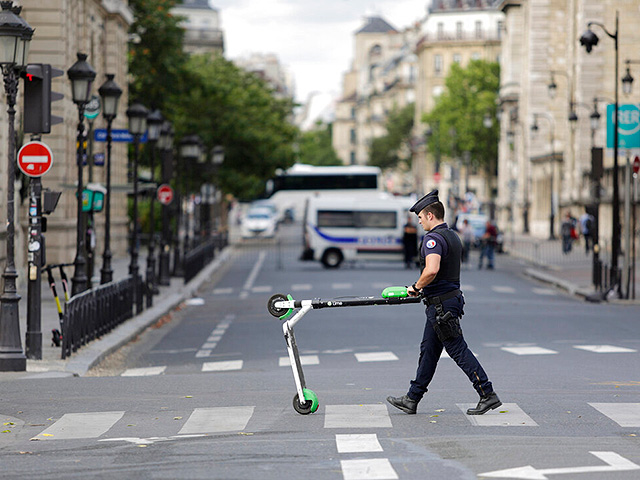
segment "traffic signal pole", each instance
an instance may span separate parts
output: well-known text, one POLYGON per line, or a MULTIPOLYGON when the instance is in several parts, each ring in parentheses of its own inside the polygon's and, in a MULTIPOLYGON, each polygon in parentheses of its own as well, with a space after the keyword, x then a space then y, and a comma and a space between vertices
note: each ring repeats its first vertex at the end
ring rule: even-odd
POLYGON ((40 177, 34 177, 30 179, 29 194, 29 217, 28 240, 28 288, 26 346, 26 358, 31 359, 42 359, 41 303, 41 267, 46 263, 44 247, 44 239, 42 235, 42 216, 41 201, 42 185, 40 177))

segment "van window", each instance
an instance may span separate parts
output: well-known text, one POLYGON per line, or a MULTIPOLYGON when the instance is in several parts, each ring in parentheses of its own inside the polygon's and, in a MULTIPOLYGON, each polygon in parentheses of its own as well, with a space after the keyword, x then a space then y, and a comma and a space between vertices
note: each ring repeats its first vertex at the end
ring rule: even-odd
POLYGON ((351 228, 355 227, 354 211, 348 211, 318 210, 317 215, 317 219, 318 227, 344 227, 351 228))
POLYGON ((391 229, 396 228, 397 223, 396 220, 396 212, 383 211, 385 212, 366 211, 368 212, 356 212, 356 225, 361 228, 389 228, 391 229))

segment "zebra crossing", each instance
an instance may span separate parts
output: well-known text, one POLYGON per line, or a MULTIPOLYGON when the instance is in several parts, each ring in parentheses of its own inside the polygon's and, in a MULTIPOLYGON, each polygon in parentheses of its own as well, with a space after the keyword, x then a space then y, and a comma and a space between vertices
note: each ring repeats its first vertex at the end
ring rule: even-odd
MULTIPOLYGON (((375 434, 361 432, 372 429, 393 429, 395 420, 406 417, 385 404, 349 404, 321 406, 314 415, 324 417, 324 430, 356 430, 354 434, 336 433, 337 453, 381 452, 382 448, 375 434)), ((167 437, 149 437, 155 439, 261 431, 268 431, 275 411, 267 406, 241 406, 194 407, 187 418, 173 417, 171 427, 176 433, 167 437), (270 422, 265 422, 261 417, 270 417, 270 422)), ((128 422, 125 411, 99 411, 97 412, 65 413, 58 419, 48 419, 55 422, 30 439, 40 441, 51 441, 89 439, 110 442, 118 441, 140 443, 141 438, 108 436, 110 431, 121 432, 122 424, 128 422)), ((461 404, 436 410, 439 414, 418 411, 417 422, 421 416, 428 418, 430 423, 437 423, 431 418, 436 417, 439 425, 459 425, 459 417, 466 418, 470 428, 498 427, 536 428, 540 425, 516 403, 504 403, 500 408, 479 416, 466 415, 466 410, 476 404, 461 404)), ((612 422, 623 428, 640 428, 640 403, 609 403, 585 402, 594 414, 599 416, 606 422, 612 422)), ((545 410, 541 423, 548 423, 550 416, 567 414, 559 408, 557 412, 545 410)), ((294 414, 286 410, 278 414, 284 417, 294 414)), ((136 424, 139 428, 145 420, 137 420, 136 424)), ((166 433, 166 424, 162 428, 166 433)))
MULTIPOLYGON (((519 357, 525 356, 556 355, 576 350, 590 355, 611 354, 615 355, 622 354, 631 354, 638 353, 637 349, 608 344, 596 345, 568 345, 562 352, 543 346, 531 344, 512 344, 499 346, 493 345, 484 345, 489 348, 497 348, 505 353, 519 357)), ((389 351, 354 352, 350 349, 345 350, 314 352, 304 352, 299 356, 302 366, 316 366, 322 364, 322 359, 329 356, 344 355, 360 364, 383 362, 396 362, 401 360, 401 356, 389 351)), ((223 360, 202 363, 199 367, 199 372, 218 372, 241 371, 247 363, 241 359, 223 360)), ((120 374, 125 377, 144 377, 161 375, 171 373, 167 366, 151 366, 145 367, 130 368, 120 374)), ((291 367, 289 356, 280 356, 273 360, 273 366, 286 367, 291 367)), ((450 356, 443 350, 440 358, 450 360, 450 356)), ((413 351, 411 357, 406 359, 414 361, 413 351)), ((475 357, 479 355, 474 352, 475 357)))

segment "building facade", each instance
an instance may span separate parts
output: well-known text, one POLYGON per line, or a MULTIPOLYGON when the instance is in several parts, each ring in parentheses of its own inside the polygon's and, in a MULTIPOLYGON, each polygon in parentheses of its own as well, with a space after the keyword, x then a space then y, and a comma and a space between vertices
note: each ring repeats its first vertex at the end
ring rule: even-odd
POLYGON ((224 36, 220 24, 219 10, 209 5, 209 0, 185 0, 180 4, 176 5, 172 10, 173 15, 184 18, 180 25, 185 29, 184 42, 184 51, 190 54, 207 54, 222 55, 224 52, 224 36))
POLYGON ((487 179, 466 167, 464 158, 443 158, 438 151, 429 152, 426 147, 425 137, 439 125, 427 125, 422 122, 423 115, 431 111, 435 107, 438 97, 445 91, 445 81, 453 64, 458 64, 464 67, 472 60, 500 61, 501 35, 504 14, 497 9, 492 0, 471 0, 459 1, 434 0, 422 25, 422 34, 416 48, 418 60, 418 81, 416 87, 416 107, 414 125, 414 146, 412 169, 414 189, 418 193, 427 192, 435 188, 439 189, 441 198, 461 197, 468 192, 462 191, 467 187, 481 202, 489 202, 491 195, 487 187, 487 179), (462 177, 468 181, 462 182, 462 177))
MULTIPOLYGON (((600 39, 590 54, 580 45, 579 39, 590 21, 600 22, 612 35, 616 33, 616 15, 618 15, 619 82, 624 74, 624 59, 638 59, 637 46, 640 41, 640 4, 633 0, 505 0, 499 5, 505 16, 501 76, 501 138, 499 148, 499 203, 502 221, 514 232, 524 232, 541 238, 559 235, 562 218, 568 211, 576 218, 594 203, 594 184, 591 180, 591 148, 606 146, 606 106, 615 100, 615 43, 599 25, 590 28, 600 39), (592 127, 590 120, 595 111, 601 115, 599 125, 592 127)), ((601 181, 599 216, 599 230, 604 256, 612 235, 613 149, 604 149, 604 174, 601 181)), ((626 190, 623 175, 626 151, 621 149, 619 182, 621 206, 626 190)), ((622 96, 622 87, 619 83, 619 104, 640 102, 640 93, 628 97, 622 96)), ((624 233, 626 220, 621 216, 624 233)))
MULTIPOLYGON (((46 251, 47 263, 67 263, 75 260, 77 204, 75 195, 77 182, 76 141, 78 118, 78 108, 72 101, 71 84, 65 72, 76 62, 76 52, 87 53, 89 62, 97 72, 93 88, 94 94, 106 79, 105 74, 115 74, 115 80, 124 92, 120 100, 119 113, 112 128, 127 129, 126 106, 128 101, 127 88, 127 50, 129 25, 133 22, 133 14, 124 0, 22 0, 22 17, 35 29, 28 58, 29 63, 49 64, 65 73, 52 81, 52 91, 63 93, 64 99, 52 103, 52 114, 63 118, 63 122, 52 126, 51 133, 42 136, 42 141, 49 145, 53 153, 53 164, 51 170, 41 178, 43 187, 62 192, 57 208, 49 217, 46 238, 46 251)), ((115 143, 112 154, 112 181, 113 187, 111 229, 111 247, 114 255, 126 255, 127 227, 127 145, 115 143)), ((21 176, 16 184, 16 226, 15 251, 19 285, 25 285, 28 209, 27 200, 21 200, 20 190, 27 192, 27 177, 21 176)), ((0 177, 6 179, 7 167, 6 163, 8 143, 6 102, 4 108, 0 109, 0 159, 0 177)), ((20 81, 15 128, 18 135, 17 148, 30 140, 29 135, 22 135, 22 99, 23 85, 20 81)), ((104 214, 96 214, 97 272, 101 265, 100 257, 104 243, 104 214)), ((105 184, 104 167, 84 167, 84 184, 88 179, 91 168, 91 180, 105 184)), ((4 246, 6 209, 0 210, 0 257, 3 264, 6 251, 4 246)), ((105 153, 105 143, 88 142, 93 154, 105 153)), ((98 116, 93 123, 93 128, 106 128, 102 116, 98 116)), ((6 185, 3 181, 0 187, 1 198, 6 198, 6 185)))
POLYGON ((280 61, 276 54, 251 53, 251 55, 233 60, 236 65, 246 71, 254 73, 264 80, 273 90, 275 96, 279 98, 293 98, 295 86, 292 74, 280 61))

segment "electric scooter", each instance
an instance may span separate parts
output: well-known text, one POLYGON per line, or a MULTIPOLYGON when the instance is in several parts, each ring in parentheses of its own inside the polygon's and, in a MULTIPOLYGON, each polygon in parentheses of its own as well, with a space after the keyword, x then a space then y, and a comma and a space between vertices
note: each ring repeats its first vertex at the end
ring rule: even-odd
POLYGON ((408 296, 407 287, 396 286, 385 288, 380 297, 364 297, 342 298, 327 300, 316 299, 310 300, 294 300, 291 295, 277 294, 273 295, 268 301, 267 309, 271 315, 284 321, 282 328, 293 373, 297 393, 293 399, 293 408, 300 414, 305 415, 316 412, 319 405, 317 396, 315 392, 307 388, 296 342, 293 328, 311 309, 335 308, 360 306, 413 304, 421 302, 422 296, 408 296))

